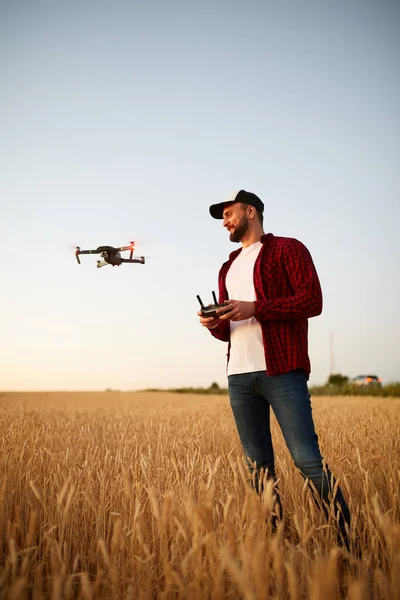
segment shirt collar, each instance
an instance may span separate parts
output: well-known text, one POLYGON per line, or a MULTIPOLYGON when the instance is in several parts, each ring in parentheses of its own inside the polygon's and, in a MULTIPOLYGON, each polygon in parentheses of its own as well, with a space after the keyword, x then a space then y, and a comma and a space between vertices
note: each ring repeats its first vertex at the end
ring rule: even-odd
MULTIPOLYGON (((272 233, 268 233, 261 236, 260 241, 263 245, 268 244, 271 242, 274 236, 272 233)), ((242 246, 240 248, 234 251, 229 254, 229 261, 233 261, 242 250, 242 246)))

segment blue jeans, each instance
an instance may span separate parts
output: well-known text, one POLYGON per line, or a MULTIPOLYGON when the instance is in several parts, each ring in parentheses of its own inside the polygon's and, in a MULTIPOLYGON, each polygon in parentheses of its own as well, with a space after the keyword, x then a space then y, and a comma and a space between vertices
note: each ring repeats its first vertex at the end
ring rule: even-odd
MULTIPOLYGON (((288 448, 296 466, 300 471, 303 477, 314 484, 318 497, 312 489, 315 499, 327 515, 327 510, 324 501, 328 506, 333 499, 335 507, 335 516, 339 510, 339 540, 347 543, 346 525, 350 529, 350 513, 340 487, 336 488, 335 498, 332 498, 335 481, 328 467, 324 468, 312 415, 312 411, 306 376, 303 370, 299 369, 280 375, 269 376, 263 371, 228 376, 230 401, 238 432, 245 455, 252 463, 256 463, 255 481, 256 489, 260 491, 258 473, 268 471, 267 477, 276 480, 274 456, 270 427, 270 406, 273 410, 288 448)), ((278 500, 280 511, 281 507, 278 495, 278 500)))

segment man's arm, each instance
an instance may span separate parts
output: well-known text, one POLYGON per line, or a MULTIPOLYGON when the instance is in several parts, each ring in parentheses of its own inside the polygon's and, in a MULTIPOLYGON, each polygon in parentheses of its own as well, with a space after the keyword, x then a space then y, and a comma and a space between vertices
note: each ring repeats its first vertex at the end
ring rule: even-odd
POLYGON ((292 239, 287 241, 282 251, 282 262, 283 276, 288 277, 293 294, 286 297, 268 300, 258 300, 254 302, 255 311, 254 316, 258 321, 284 319, 310 318, 322 313, 322 292, 318 276, 311 255, 306 247, 300 241, 292 239))
POLYGON ((210 329, 210 333, 217 339, 224 342, 229 342, 230 336, 230 326, 229 321, 222 321, 219 319, 216 327, 212 329, 210 329))
MULTIPOLYGON (((202 325, 209 329, 210 333, 217 339, 224 342, 229 342, 230 338, 230 323, 219 318, 205 318, 201 316, 201 311, 199 311, 200 321, 202 325)), ((221 268, 218 275, 218 284, 219 294, 218 303, 222 305, 228 299, 227 291, 225 285, 225 280, 228 263, 225 263, 221 268)))
POLYGON ((221 341, 228 342, 230 334, 230 326, 228 321, 222 321, 218 318, 210 317, 206 318, 201 316, 201 311, 199 311, 198 314, 200 318, 200 323, 209 330, 212 335, 217 339, 221 341))

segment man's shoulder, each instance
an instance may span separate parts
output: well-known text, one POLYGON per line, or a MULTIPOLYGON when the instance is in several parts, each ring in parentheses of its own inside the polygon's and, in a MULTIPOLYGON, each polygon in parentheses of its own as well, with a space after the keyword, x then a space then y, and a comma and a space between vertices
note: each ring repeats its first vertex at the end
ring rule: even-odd
MULTIPOLYGON (((264 256, 269 255, 269 256, 278 255, 290 250, 294 251, 300 248, 305 248, 304 244, 296 238, 276 235, 272 233, 267 233, 262 235, 260 241, 262 244, 262 253, 264 256)), ((228 258, 222 265, 220 269, 220 276, 229 268, 231 264, 240 253, 243 248, 238 248, 230 253, 228 258)))
POLYGON ((269 233, 263 235, 261 239, 263 246, 269 248, 274 249, 278 249, 286 247, 291 247, 300 245, 304 245, 296 238, 285 236, 280 236, 269 233))

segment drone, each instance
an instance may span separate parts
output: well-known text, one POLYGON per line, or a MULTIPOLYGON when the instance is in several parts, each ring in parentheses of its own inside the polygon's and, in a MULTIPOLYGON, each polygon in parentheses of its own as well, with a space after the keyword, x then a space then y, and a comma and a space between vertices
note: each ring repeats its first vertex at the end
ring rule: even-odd
POLYGON ((90 250, 81 250, 79 246, 76 247, 75 254, 78 264, 82 264, 78 255, 85 254, 100 254, 103 260, 97 260, 97 268, 105 266, 109 264, 113 266, 119 266, 123 263, 136 263, 145 264, 145 257, 142 256, 133 258, 133 254, 135 249, 135 244, 132 240, 129 246, 125 246, 117 248, 110 246, 100 246, 96 249, 90 250), (129 259, 121 257, 121 252, 125 251, 130 251, 129 259))

